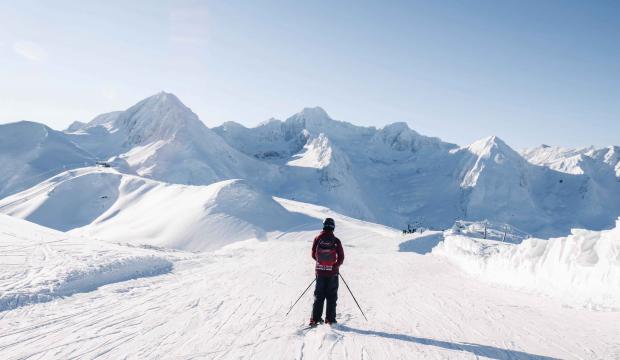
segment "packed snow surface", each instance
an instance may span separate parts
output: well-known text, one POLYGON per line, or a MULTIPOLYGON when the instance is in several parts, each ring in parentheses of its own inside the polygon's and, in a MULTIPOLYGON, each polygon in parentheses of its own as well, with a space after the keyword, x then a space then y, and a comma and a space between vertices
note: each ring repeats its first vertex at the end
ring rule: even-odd
POLYGON ((45 228, 29 222, 0 214, 0 248, 2 248, 0 266, 0 311, 5 311, 29 304, 48 301, 78 293, 92 291, 106 284, 169 272, 172 268, 171 256, 163 255, 151 250, 117 245, 95 240, 68 236, 64 233, 45 228))
MULTIPOLYGON (((620 312, 603 312, 577 307, 568 307, 559 299, 495 285, 470 276, 445 258, 420 251, 429 244, 441 240, 441 233, 435 232, 403 236, 398 230, 343 216, 326 208, 289 200, 276 199, 283 208, 313 220, 312 228, 291 229, 285 232, 267 232, 265 241, 249 240, 232 243, 217 251, 183 255, 178 251, 170 260, 174 265, 170 272, 102 286, 95 290, 58 298, 54 301, 11 308, 0 312, 0 357, 4 359, 39 358, 110 358, 253 359, 544 359, 612 359, 620 357, 620 312), (337 325, 306 329, 312 300, 312 293, 307 293, 286 317, 286 312, 313 278, 313 261, 310 257, 311 240, 319 232, 321 219, 328 216, 336 218, 336 234, 343 241, 346 257, 341 272, 369 319, 365 322, 342 281, 339 290, 337 325)), ((1 256, 0 265, 14 273, 39 266, 37 261, 20 262, 1 256)), ((57 250, 74 251, 75 243, 58 242, 57 250)), ((22 277, 13 276, 3 279, 5 284, 18 283, 22 277)), ((93 255, 105 246, 97 242, 89 248, 93 255)), ((37 241, 52 241, 58 237, 48 235, 37 241)), ((12 226, 10 231, 16 236, 20 226, 12 226)), ((166 254, 161 249, 139 249, 166 254)))
POLYGON ((475 238, 467 236, 450 234, 433 249, 433 254, 445 256, 476 276, 488 280, 557 296, 570 305, 580 304, 595 308, 608 308, 620 310, 620 218, 614 229, 605 231, 591 231, 575 229, 568 237, 545 240, 530 238, 519 244, 510 244, 498 241, 475 238))

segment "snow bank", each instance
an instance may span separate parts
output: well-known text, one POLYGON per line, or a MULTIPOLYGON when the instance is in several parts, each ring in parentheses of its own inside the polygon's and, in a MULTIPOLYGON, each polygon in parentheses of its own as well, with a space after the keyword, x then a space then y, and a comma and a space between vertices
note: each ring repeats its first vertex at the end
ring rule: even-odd
POLYGON ((578 303, 594 308, 620 308, 620 218, 614 229, 604 231, 572 230, 572 234, 566 237, 547 240, 535 239, 528 239, 517 245, 472 238, 459 235, 449 235, 433 249, 433 254, 444 256, 453 261, 467 271, 488 280, 559 296, 568 303, 578 303))
POLYGON ((104 285, 136 278, 161 274, 172 270, 172 255, 148 249, 126 247, 83 238, 70 238, 67 234, 49 229, 21 220, 0 214, 0 241, 2 252, 0 259, 0 311, 10 310, 24 305, 48 301, 61 297, 94 290, 104 285))
POLYGON ((165 259, 154 256, 136 256, 118 259, 114 259, 108 262, 90 264, 83 262, 75 268, 67 267, 68 268, 51 269, 50 273, 44 275, 23 287, 9 290, 0 294, 0 311, 8 310, 30 304, 50 301, 56 298, 95 290, 100 286, 142 277, 159 275, 168 272, 172 269, 172 263, 165 259))
POLYGON ((530 237, 531 235, 509 224, 503 223, 491 222, 487 220, 483 221, 469 221, 457 220, 450 230, 446 230, 445 235, 463 235, 472 238, 483 238, 491 240, 495 240, 517 244, 530 237))

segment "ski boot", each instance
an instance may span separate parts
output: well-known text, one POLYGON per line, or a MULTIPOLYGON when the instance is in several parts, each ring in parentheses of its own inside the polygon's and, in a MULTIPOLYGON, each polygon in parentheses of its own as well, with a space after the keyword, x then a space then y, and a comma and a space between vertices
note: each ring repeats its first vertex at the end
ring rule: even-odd
POLYGON ((321 318, 317 320, 311 319, 310 318, 309 326, 311 327, 315 327, 319 325, 320 324, 324 323, 324 320, 321 318))

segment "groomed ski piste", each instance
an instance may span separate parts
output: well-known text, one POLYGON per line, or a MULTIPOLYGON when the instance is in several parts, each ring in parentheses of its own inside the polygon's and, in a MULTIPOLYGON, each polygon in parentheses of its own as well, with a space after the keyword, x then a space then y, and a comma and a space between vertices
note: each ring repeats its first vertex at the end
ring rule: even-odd
POLYGON ((103 169, 88 168, 62 174, 24 192, 3 200, 0 207, 13 216, 0 215, 0 359, 146 358, 151 359, 407 359, 620 359, 620 228, 600 232, 577 230, 569 237, 547 240, 529 239, 518 245, 441 232, 403 235, 400 230, 347 217, 320 206, 268 196, 241 181, 225 181, 206 186, 171 185, 103 169), (313 278, 313 261, 310 257, 311 241, 328 215, 336 220, 336 234, 343 242, 346 258, 341 271, 370 321, 365 320, 342 282, 339 291, 337 325, 306 329, 312 301, 311 291, 285 316, 291 305, 313 278), (75 213, 59 205, 56 195, 66 199, 83 195, 86 191, 99 200, 75 213), (17 217, 55 224, 59 210, 75 222, 68 233, 50 229, 17 217), (162 232, 162 224, 170 223, 170 232, 162 232))

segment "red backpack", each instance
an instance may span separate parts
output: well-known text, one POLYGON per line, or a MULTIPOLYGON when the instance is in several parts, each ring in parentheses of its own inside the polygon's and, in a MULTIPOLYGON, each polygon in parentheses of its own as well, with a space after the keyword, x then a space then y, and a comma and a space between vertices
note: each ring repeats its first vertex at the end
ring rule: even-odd
POLYGON ((337 263, 338 257, 336 239, 332 236, 327 236, 319 239, 317 245, 315 257, 317 262, 316 265, 316 270, 331 271, 336 263, 337 263))

